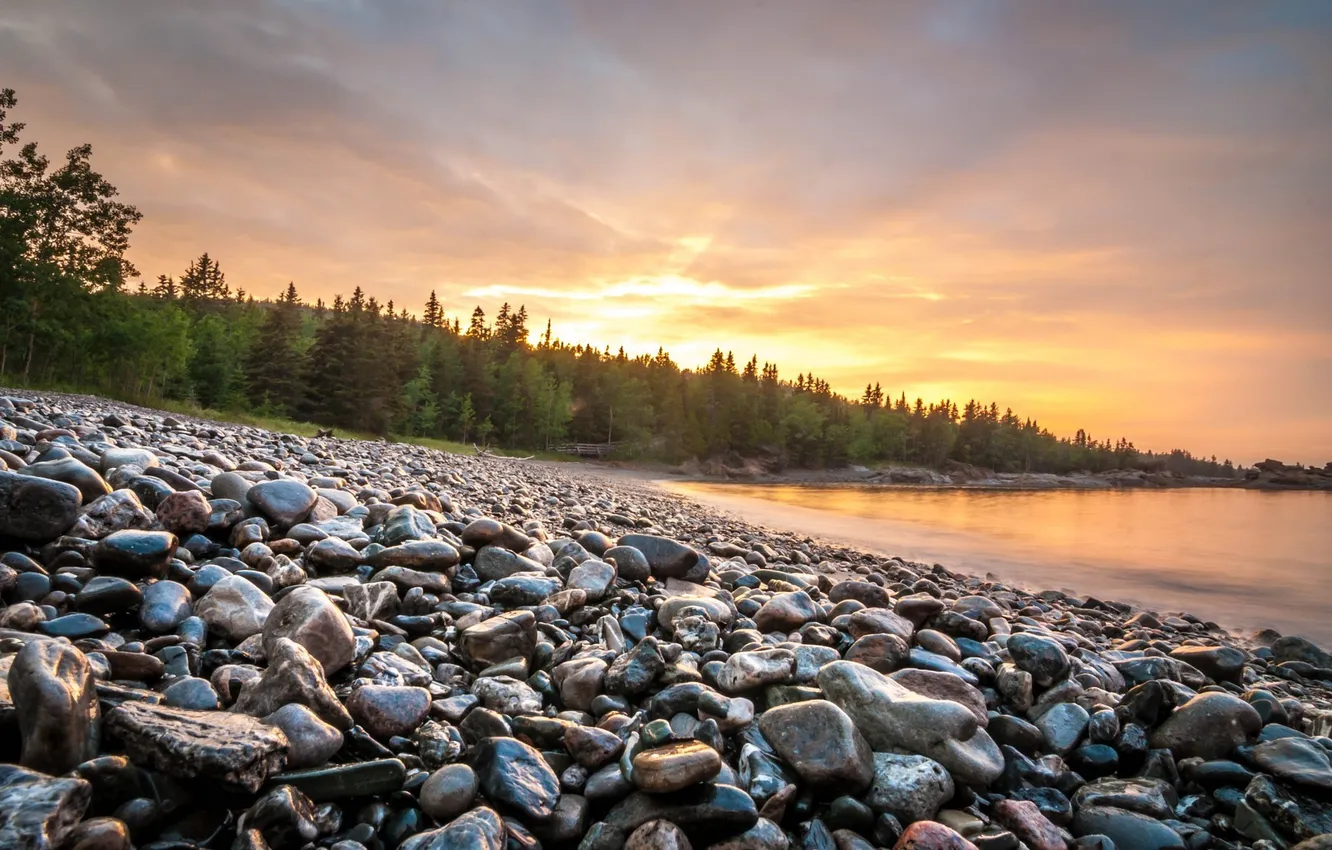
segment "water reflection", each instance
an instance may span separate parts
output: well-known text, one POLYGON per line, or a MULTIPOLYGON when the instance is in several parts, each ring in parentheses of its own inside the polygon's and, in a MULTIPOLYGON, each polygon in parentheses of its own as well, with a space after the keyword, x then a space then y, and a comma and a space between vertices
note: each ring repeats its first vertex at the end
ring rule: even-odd
POLYGON ((1253 628, 1265 626, 1332 644, 1328 577, 1332 567, 1332 493, 1277 493, 1220 489, 1020 492, 910 488, 820 487, 723 485, 670 482, 665 486, 735 513, 753 522, 977 574, 992 572, 1006 580, 1032 588, 1057 588, 1135 603, 1161 611, 1188 611, 1231 627, 1253 628))

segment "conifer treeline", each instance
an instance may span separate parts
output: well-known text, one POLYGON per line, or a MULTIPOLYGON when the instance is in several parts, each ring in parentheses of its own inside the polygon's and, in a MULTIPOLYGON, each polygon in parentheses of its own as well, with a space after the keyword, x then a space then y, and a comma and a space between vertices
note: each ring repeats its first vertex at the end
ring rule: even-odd
MULTIPOLYGON (((1000 470, 1061 472, 1149 466, 1203 474, 1228 474, 1232 466, 1178 452, 1158 456, 1139 452, 1126 439, 1058 438, 1034 422, 991 404, 911 401, 872 384, 859 399, 844 398, 811 373, 783 380, 776 365, 752 357, 742 365, 719 349, 701 369, 681 369, 665 351, 638 356, 559 341, 548 321, 534 342, 525 307, 501 306, 492 320, 477 306, 464 327, 431 292, 420 318, 356 289, 349 298, 304 304, 294 284, 274 301, 257 301, 229 284, 218 261, 204 253, 178 276, 127 288, 138 271, 123 258, 131 229, 142 217, 135 208, 115 200, 117 190, 91 168, 88 145, 70 151, 63 166, 54 170, 31 142, 0 164, 0 376, 29 384, 72 384, 135 400, 187 399, 218 409, 280 414, 346 429, 542 449, 568 441, 617 444, 619 456, 679 461, 689 458, 761 458, 802 468, 891 461, 936 466, 955 460, 1000 470)), ((0 153, 17 142, 22 125, 3 123, 15 100, 12 90, 0 92, 0 153)))

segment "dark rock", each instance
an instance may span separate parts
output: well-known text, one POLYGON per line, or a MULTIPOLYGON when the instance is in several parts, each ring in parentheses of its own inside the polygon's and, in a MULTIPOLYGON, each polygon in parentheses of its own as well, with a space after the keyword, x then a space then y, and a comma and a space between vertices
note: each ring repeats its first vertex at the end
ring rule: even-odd
POLYGON ((406 769, 402 761, 393 757, 347 764, 288 771, 274 774, 269 779, 270 785, 290 785, 298 789, 316 803, 334 800, 390 794, 401 789, 406 776, 406 769))
POLYGON ((4 764, 0 768, 0 847, 15 850, 57 850, 65 846, 88 806, 92 795, 92 787, 87 781, 77 778, 57 778, 17 766, 4 764))
POLYGON ((54 539, 67 531, 76 522, 83 497, 80 491, 72 485, 0 470, 0 538, 7 537, 22 540, 43 542, 54 539))
POLYGON ((121 576, 130 579, 165 578, 169 562, 176 550, 179 541, 172 533, 153 531, 124 530, 115 532, 99 541, 92 551, 92 564, 101 574, 121 576))
POLYGON ((1133 848, 1137 850, 1184 850, 1187 846, 1181 836, 1168 826, 1146 815, 1109 806, 1088 806, 1078 810, 1073 819, 1071 827, 1074 836, 1101 835, 1109 837, 1117 848, 1133 848))
POLYGON ((472 750, 472 764, 483 792, 490 801, 538 822, 550 819, 560 795, 558 776, 535 749, 513 738, 492 738, 479 741, 472 750))

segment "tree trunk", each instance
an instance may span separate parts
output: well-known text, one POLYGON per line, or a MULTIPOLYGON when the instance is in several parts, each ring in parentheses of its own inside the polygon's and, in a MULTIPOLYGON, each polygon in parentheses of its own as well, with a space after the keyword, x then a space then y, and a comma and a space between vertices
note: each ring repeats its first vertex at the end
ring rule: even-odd
POLYGON ((0 347, 0 376, 4 376, 6 369, 8 346, 7 340, 4 345, 0 347))
POLYGON ((23 375, 25 383, 28 381, 34 346, 35 331, 30 330, 28 334, 28 340, 23 375))

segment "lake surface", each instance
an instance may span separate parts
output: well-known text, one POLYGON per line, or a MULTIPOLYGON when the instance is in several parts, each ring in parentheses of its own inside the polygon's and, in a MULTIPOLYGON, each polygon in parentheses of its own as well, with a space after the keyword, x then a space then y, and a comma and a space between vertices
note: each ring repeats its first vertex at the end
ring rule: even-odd
POLYGON ((1332 645, 1332 492, 1270 492, 1218 489, 1020 492, 984 490, 709 484, 666 481, 661 485, 732 513, 749 522, 801 533, 823 540, 978 575, 993 573, 1007 582, 1033 590, 1054 589, 1128 602, 1159 612, 1188 612, 1240 631, 1268 627, 1332 645))

